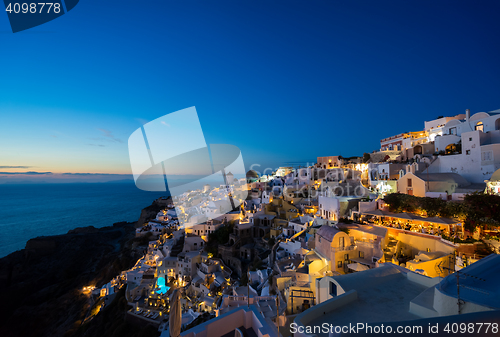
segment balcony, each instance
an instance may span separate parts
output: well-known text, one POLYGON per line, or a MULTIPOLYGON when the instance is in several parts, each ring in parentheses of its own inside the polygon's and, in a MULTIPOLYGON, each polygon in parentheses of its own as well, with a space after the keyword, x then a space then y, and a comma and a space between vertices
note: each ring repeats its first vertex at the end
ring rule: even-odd
POLYGON ((334 252, 346 251, 355 250, 356 248, 356 246, 354 245, 349 245, 351 246, 337 247, 331 247, 331 251, 334 252))

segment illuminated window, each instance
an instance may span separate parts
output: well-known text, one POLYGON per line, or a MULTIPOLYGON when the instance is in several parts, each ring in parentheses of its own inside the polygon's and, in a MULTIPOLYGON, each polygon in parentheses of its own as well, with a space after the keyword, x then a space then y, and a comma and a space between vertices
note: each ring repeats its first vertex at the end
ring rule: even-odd
POLYGON ((338 268, 342 268, 342 261, 338 261, 338 265, 337 263, 338 268))
POLYGON ((478 122, 475 127, 475 130, 482 131, 483 133, 484 129, 484 126, 482 122, 478 122))

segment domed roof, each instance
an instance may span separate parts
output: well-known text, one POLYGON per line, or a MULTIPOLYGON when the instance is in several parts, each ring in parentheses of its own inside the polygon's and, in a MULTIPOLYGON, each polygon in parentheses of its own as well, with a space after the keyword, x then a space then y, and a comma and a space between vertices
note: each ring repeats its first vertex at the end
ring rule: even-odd
POLYGON ((500 181, 500 169, 499 169, 494 172, 489 180, 492 181, 500 181))
POLYGON ((257 172, 253 170, 249 170, 246 174, 246 177, 249 178, 259 178, 259 176, 257 172))

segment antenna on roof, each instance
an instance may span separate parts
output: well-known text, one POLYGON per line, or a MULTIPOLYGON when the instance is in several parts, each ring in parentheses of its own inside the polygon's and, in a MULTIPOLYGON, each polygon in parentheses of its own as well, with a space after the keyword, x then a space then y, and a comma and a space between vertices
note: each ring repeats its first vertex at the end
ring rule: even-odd
POLYGON ((472 275, 459 271, 461 270, 456 270, 446 267, 442 267, 440 266, 442 262, 443 261, 441 261, 438 266, 439 269, 445 269, 449 271, 454 271, 456 275, 457 289, 457 298, 458 314, 461 314, 461 306, 463 302, 460 298, 460 287, 467 289, 485 294, 489 294, 488 292, 463 285, 460 284, 460 276, 464 276, 469 277, 476 279, 480 281, 486 281, 485 279, 472 275))

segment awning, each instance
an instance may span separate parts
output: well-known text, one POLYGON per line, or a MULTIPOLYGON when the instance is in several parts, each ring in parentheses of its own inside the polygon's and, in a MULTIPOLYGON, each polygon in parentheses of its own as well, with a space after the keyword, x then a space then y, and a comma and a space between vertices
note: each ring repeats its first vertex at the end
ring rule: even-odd
POLYGON ((362 215, 367 215, 380 216, 384 216, 389 217, 394 215, 396 213, 387 212, 389 211, 384 211, 378 209, 374 210, 361 212, 362 215))
POLYGON ((424 221, 431 223, 441 224, 448 225, 454 224, 456 225, 460 225, 459 221, 454 220, 449 218, 435 217, 428 217, 430 218, 425 218, 424 221))
POLYGON ((401 219, 411 220, 426 221, 426 218, 423 218, 419 216, 415 215, 411 213, 398 213, 393 215, 390 217, 401 219))

